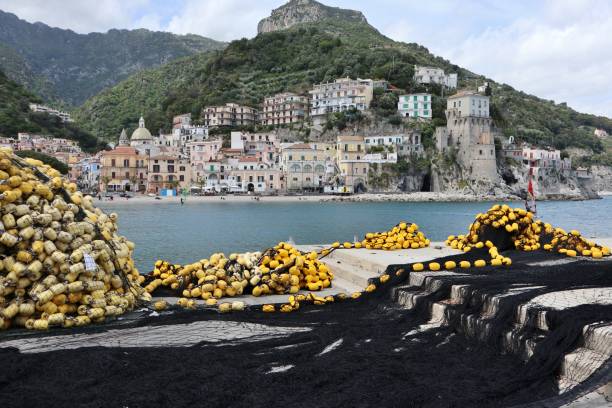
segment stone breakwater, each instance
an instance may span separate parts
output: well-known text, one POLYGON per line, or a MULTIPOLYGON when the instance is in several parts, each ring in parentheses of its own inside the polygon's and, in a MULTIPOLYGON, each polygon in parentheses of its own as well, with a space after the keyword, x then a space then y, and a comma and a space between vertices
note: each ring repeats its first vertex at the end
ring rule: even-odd
POLYGON ((447 202, 476 202, 499 201, 518 201, 523 200, 519 197, 511 194, 479 195, 455 193, 423 192, 417 192, 415 193, 372 194, 368 193, 349 196, 327 196, 321 197, 320 201, 333 201, 356 202, 447 202))

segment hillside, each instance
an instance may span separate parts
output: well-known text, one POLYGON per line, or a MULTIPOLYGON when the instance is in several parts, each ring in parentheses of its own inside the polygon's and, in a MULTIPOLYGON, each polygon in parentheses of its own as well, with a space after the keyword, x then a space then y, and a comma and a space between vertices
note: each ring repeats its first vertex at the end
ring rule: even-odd
POLYGON ((84 150, 93 152, 102 149, 106 144, 100 141, 89 133, 82 130, 75 124, 63 124, 59 118, 42 113, 34 113, 29 110, 29 102, 41 102, 41 98, 26 90, 19 84, 9 79, 1 70, 0 72, 0 118, 0 136, 7 137, 16 137, 18 132, 27 132, 65 138, 78 141, 80 145, 84 150))
POLYGON ((163 32, 154 32, 142 29, 134 30, 111 30, 106 33, 77 34, 73 31, 50 27, 42 23, 31 24, 12 14, 0 11, 0 67, 10 78, 19 82, 43 96, 46 100, 58 98, 69 104, 77 105, 106 88, 114 85, 138 71, 160 65, 177 58, 224 47, 225 43, 194 35, 181 36, 163 32), (28 75, 24 75, 23 67, 27 67, 28 75))
MULTIPOLYGON (((264 96, 286 90, 304 92, 313 84, 343 76, 385 78, 396 86, 408 91, 422 89, 412 81, 414 64, 437 66, 459 74, 460 86, 475 87, 487 79, 431 54, 425 47, 393 41, 383 36, 366 22, 348 18, 296 24, 289 29, 259 34, 256 38, 234 41, 223 51, 185 58, 162 67, 142 72, 88 100, 79 110, 77 116, 83 125, 97 136, 114 140, 122 127, 134 127, 141 111, 145 113, 150 129, 167 128, 174 114, 190 112, 197 118, 203 106, 232 101, 258 106, 264 96)), ((604 150, 601 142, 592 135, 593 125, 612 132, 612 119, 579 113, 564 105, 541 99, 516 90, 509 86, 489 80, 493 89, 494 116, 498 125, 507 133, 538 144, 552 144, 562 148, 569 146, 589 147, 597 152, 604 150)), ((442 119, 442 110, 438 110, 438 122, 442 119)))

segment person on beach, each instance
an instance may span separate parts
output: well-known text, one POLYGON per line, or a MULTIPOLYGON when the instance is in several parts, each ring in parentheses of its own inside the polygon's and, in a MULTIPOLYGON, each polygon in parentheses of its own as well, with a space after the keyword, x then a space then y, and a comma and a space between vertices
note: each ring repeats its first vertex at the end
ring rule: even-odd
POLYGON ((182 196, 180 199, 180 204, 183 205, 184 203, 184 199, 182 196))

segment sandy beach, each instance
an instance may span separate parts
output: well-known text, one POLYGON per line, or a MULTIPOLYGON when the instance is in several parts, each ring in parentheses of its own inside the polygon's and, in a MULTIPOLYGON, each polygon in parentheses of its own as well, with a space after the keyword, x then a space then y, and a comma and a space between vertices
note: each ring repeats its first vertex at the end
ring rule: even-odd
MULTIPOLYGON (((235 195, 213 196, 190 196, 186 198, 185 204, 207 202, 252 202, 258 200, 262 202, 301 202, 305 201, 312 202, 471 202, 504 201, 519 201, 520 198, 512 196, 481 196, 461 194, 426 192, 416 192, 412 193, 395 193, 385 194, 367 193, 348 196, 330 195, 290 195, 268 196, 235 195)), ((161 197, 157 198, 144 195, 137 195, 128 199, 117 196, 111 201, 107 198, 103 198, 102 202, 110 202, 117 204, 166 203, 170 202, 179 203, 181 197, 161 197)), ((96 197, 95 202, 100 202, 96 197)))

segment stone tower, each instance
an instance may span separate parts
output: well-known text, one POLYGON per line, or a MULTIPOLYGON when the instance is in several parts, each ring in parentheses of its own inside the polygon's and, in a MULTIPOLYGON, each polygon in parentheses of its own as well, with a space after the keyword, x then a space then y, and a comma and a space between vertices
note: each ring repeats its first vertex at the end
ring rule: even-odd
POLYGON ((446 110, 447 126, 436 128, 435 136, 437 149, 443 152, 456 148, 458 162, 467 173, 466 175, 473 181, 479 180, 493 182, 498 181, 494 140, 495 132, 492 120, 489 114, 489 97, 473 92, 461 92, 448 97, 446 110))

